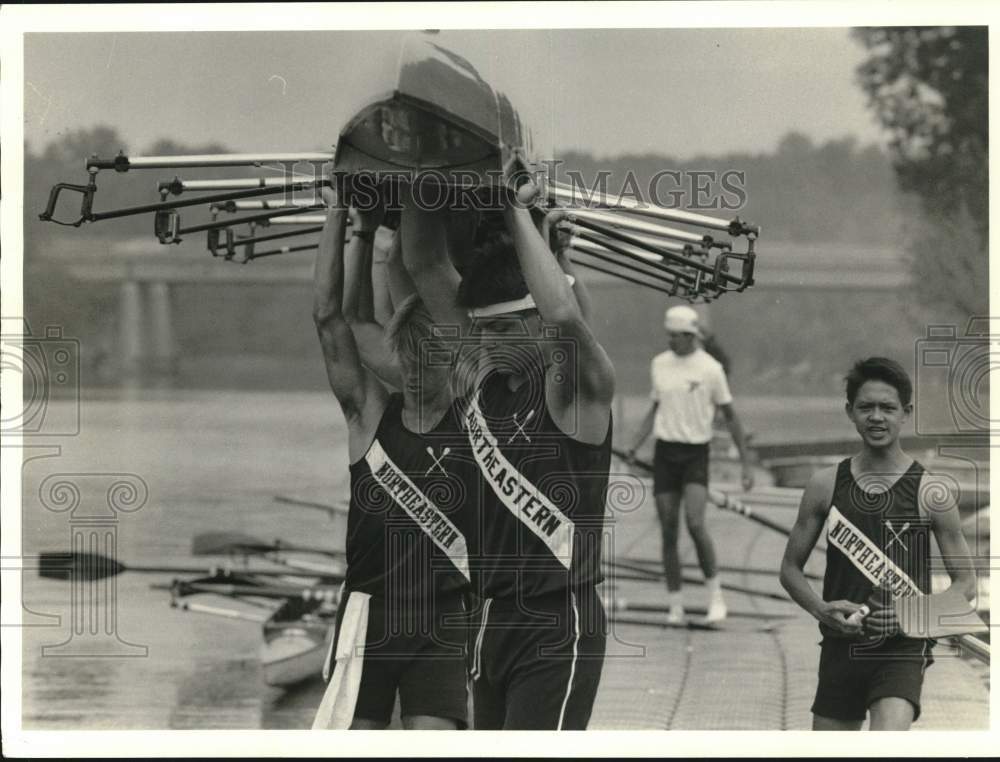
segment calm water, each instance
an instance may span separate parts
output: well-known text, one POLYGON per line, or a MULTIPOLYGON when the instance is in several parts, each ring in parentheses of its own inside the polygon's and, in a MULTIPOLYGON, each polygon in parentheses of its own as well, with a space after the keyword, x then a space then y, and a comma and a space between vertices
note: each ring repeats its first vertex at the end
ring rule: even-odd
MULTIPOLYGON (((346 434, 338 405, 328 393, 218 392, 145 392, 82 402, 80 435, 44 441, 61 447, 57 455, 27 448, 23 470, 23 538, 25 555, 68 548, 73 531, 91 514, 108 526, 108 490, 117 482, 129 483, 146 496, 140 509, 116 514, 117 556, 127 564, 208 567, 215 560, 191 556, 191 536, 212 529, 241 531, 262 538, 342 547, 345 519, 330 520, 323 512, 276 503, 275 494, 328 503, 348 496, 346 434)), ((84 626, 100 629, 103 612, 116 612, 118 639, 71 637, 71 587, 67 582, 41 579, 29 571, 23 575, 24 623, 22 712, 25 729, 308 728, 324 688, 319 680, 288 692, 263 685, 257 654, 261 636, 259 625, 170 609, 168 591, 149 587, 171 581, 170 574, 125 573, 115 578, 116 601, 105 607, 76 606, 84 626)), ((757 431, 780 429, 789 440, 823 428, 835 409, 819 402, 791 407, 776 400, 769 406, 744 400, 745 420, 757 431)), ((627 405, 616 427, 630 435, 644 405, 627 405)), ((649 531, 652 513, 636 514, 628 551, 649 531)), ((83 594, 91 596, 105 588, 87 584, 83 594)), ((61 402, 53 412, 65 415, 68 403, 61 402)), ((129 494, 112 491, 128 507, 129 494)))
MULTIPOLYGON (((83 401, 79 436, 57 440, 61 454, 27 461, 23 469, 23 526, 25 554, 66 548, 83 511, 106 511, 108 486, 123 480, 149 490, 145 504, 134 512, 117 514, 117 557, 130 564, 207 566, 206 559, 190 556, 191 537, 195 532, 220 529, 239 530, 263 538, 336 545, 343 543, 344 520, 332 520, 321 512, 274 503, 273 496, 280 494, 327 502, 347 495, 346 444, 341 414, 331 394, 214 393, 144 394, 142 400, 83 401), (79 509, 56 513, 68 491, 52 487, 59 482, 72 483, 79 492, 79 509)), ((289 693, 263 685, 257 660, 259 625, 170 609, 168 592, 149 588, 151 583, 169 583, 171 575, 128 573, 116 577, 117 604, 105 608, 117 612, 117 632, 126 645, 107 638, 70 638, 70 584, 24 573, 25 630, 23 654, 23 719, 25 728, 308 728, 322 692, 321 682, 289 693), (42 651, 70 640, 61 652, 42 651), (109 655, 88 656, 94 649, 109 655)), ((84 628, 98 620, 84 615, 84 628)))

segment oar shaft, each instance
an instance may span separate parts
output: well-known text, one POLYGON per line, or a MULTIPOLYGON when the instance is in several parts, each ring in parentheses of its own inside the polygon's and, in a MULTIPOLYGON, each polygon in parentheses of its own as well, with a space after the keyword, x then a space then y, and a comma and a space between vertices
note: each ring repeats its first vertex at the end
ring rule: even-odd
MULTIPOLYGON (((319 214, 302 214, 291 217, 284 217, 271 220, 268 224, 273 225, 301 225, 305 224, 322 226, 326 221, 325 215, 319 214)), ((349 226, 350 222, 348 219, 347 223, 349 226)))
POLYGON ((252 261, 261 258, 305 251, 316 251, 319 245, 315 245, 287 246, 255 253, 246 257, 244 261, 252 261))
POLYGON ((963 635, 955 637, 961 648, 981 662, 988 664, 990 663, 990 644, 972 635, 963 635))
POLYGON ((256 200, 230 201, 211 205, 210 212, 229 212, 259 210, 297 208, 322 209, 324 205, 318 201, 310 199, 285 199, 279 200, 260 199, 256 200))
POLYGON ((318 176, 299 173, 291 173, 287 175, 269 177, 190 180, 184 180, 178 177, 171 180, 162 180, 157 183, 158 192, 169 192, 177 196, 185 191, 232 190, 243 190, 257 188, 275 187, 294 182, 305 182, 315 180, 329 181, 329 176, 318 176))
POLYGON ((284 231, 276 233, 246 238, 237 238, 232 241, 232 246, 244 246, 269 241, 298 236, 322 232, 323 226, 321 225, 295 230, 284 231))
MULTIPOLYGON (((616 272, 573 257, 572 262, 588 269, 618 278, 634 284, 656 290, 669 295, 673 295, 672 290, 667 289, 653 283, 636 279, 619 272, 616 272)), ((590 252, 580 250, 573 248, 576 253, 590 254, 590 252)))
POLYGON ((142 205, 104 212, 93 213, 85 216, 86 221, 93 222, 148 213, 226 201, 232 199, 248 198, 292 191, 306 187, 309 185, 300 183, 293 185, 284 185, 271 188, 263 188, 181 200, 174 200, 142 205))
MULTIPOLYGON (((567 208, 567 220, 572 222, 580 219, 587 220, 626 230, 661 238, 666 238, 689 243, 699 246, 709 246, 715 241, 709 236, 660 225, 646 221, 632 218, 620 213, 616 214, 591 210, 567 208)), ((729 247, 728 242, 716 244, 729 247)))
MULTIPOLYGON (((784 602, 791 602, 787 596, 781 594, 723 582, 720 587, 728 591, 757 597, 761 597, 784 602)), ((610 565, 616 568, 621 568, 647 575, 646 580, 640 579, 635 581, 661 581, 666 577, 663 571, 653 571, 639 566, 616 561, 609 561, 610 565)), ((686 584, 700 585, 704 583, 704 579, 692 576, 683 576, 682 581, 686 584)), ((618 572, 614 571, 614 576, 624 579, 618 572)))
POLYGON ((345 514, 349 511, 346 506, 342 507, 311 501, 288 497, 286 496, 277 495, 273 498, 277 502, 313 508, 325 511, 329 513, 345 514))
MULTIPOLYGON (((211 593, 228 596, 249 596, 283 598, 323 599, 336 599, 339 594, 339 589, 335 587, 288 585, 257 585, 205 582, 182 583, 187 593, 211 593)), ((285 577, 289 575, 288 571, 284 573, 285 577)))
POLYGON ((176 608, 188 611, 207 614, 257 623, 262 624, 267 621, 267 617, 256 617, 231 609, 213 606, 201 603, 186 601, 177 601, 172 604, 176 608))
MULTIPOLYGON (((675 262, 685 267, 700 271, 707 275, 716 275, 715 268, 692 256, 687 256, 671 251, 661 243, 651 244, 642 238, 620 230, 586 220, 578 220, 576 226, 586 228, 600 234, 605 239, 612 239, 652 253, 675 262)), ((741 279, 724 272, 720 274, 723 280, 733 283, 739 283, 741 279)), ((600 241, 606 246, 610 247, 606 241, 600 241)))
POLYGON ((301 162, 322 163, 333 161, 334 153, 307 152, 309 153, 250 153, 185 155, 169 156, 127 156, 120 154, 116 157, 109 159, 92 156, 86 162, 86 169, 112 169, 122 172, 132 169, 159 169, 164 168, 257 166, 276 163, 291 164, 301 162))
POLYGON ((179 229, 176 234, 180 235, 217 229, 222 229, 228 227, 247 223, 266 222, 275 218, 290 215, 302 214, 302 210, 298 209, 284 209, 286 210, 271 211, 263 214, 247 216, 235 219, 213 221, 208 223, 201 224, 179 229))
MULTIPOLYGON (((789 536, 791 532, 788 527, 752 512, 749 508, 738 501, 719 491, 709 488, 708 493, 708 500, 723 510, 729 510, 785 536, 789 536)), ((613 448, 612 452, 618 457, 627 462, 631 462, 650 473, 654 470, 652 464, 636 459, 630 461, 628 454, 617 448, 613 448)))
MULTIPOLYGON (((649 236, 633 234, 637 239, 645 242, 661 250, 670 252, 686 257, 693 253, 707 257, 709 252, 701 248, 701 244, 685 244, 649 236)), ((639 256, 652 261, 662 261, 663 257, 635 247, 626 246, 625 247, 639 256)), ((602 240, 609 240, 608 236, 601 235, 602 240)))
POLYGON ((722 509, 734 512, 785 536, 790 536, 791 532, 790 528, 768 518, 751 511, 751 509, 739 501, 719 491, 709 488, 708 497, 713 504, 722 509))
MULTIPOLYGON (((630 601, 612 598, 608 607, 609 611, 617 612, 622 611, 652 613, 669 613, 671 607, 661 604, 651 604, 635 603, 630 601)), ((728 616, 734 618, 763 619, 781 620, 790 618, 788 614, 770 614, 761 612, 741 611, 729 611, 728 616)), ((685 614, 705 615, 708 610, 698 607, 691 608, 685 607, 685 614)))
POLYGON ((695 213, 661 207, 638 202, 633 199, 621 196, 614 196, 598 192, 593 192, 559 183, 548 183, 549 197, 565 203, 576 204, 585 203, 614 208, 625 209, 638 214, 674 222, 678 222, 727 232, 732 234, 749 233, 759 234, 759 228, 754 226, 695 213))
MULTIPOLYGON (((634 249, 624 247, 620 242, 596 235, 589 231, 581 229, 574 229, 573 236, 600 246, 612 252, 644 265, 669 274, 684 285, 693 286, 695 281, 693 274, 679 270, 674 267, 664 263, 663 259, 667 256, 667 252, 659 252, 659 261, 649 254, 644 255, 635 253, 634 249)), ((671 254, 670 256, 679 256, 671 254)))
MULTIPOLYGON (((778 568, 735 566, 731 565, 719 564, 717 567, 719 571, 728 572, 736 574, 751 574, 774 575, 778 572, 778 568)), ((628 557, 627 561, 634 563, 652 566, 658 568, 662 568, 662 559, 628 557)), ((806 577, 815 581, 823 581, 823 576, 814 574, 807 573, 806 577)), ((686 563, 681 565, 684 568, 700 568, 698 564, 694 563, 686 563)))
POLYGON ((672 286, 677 282, 676 277, 666 272, 660 271, 656 264, 651 262, 643 263, 653 270, 644 269, 628 261, 622 261, 608 255, 611 250, 589 240, 575 237, 569 242, 572 247, 602 261, 660 281, 672 286))

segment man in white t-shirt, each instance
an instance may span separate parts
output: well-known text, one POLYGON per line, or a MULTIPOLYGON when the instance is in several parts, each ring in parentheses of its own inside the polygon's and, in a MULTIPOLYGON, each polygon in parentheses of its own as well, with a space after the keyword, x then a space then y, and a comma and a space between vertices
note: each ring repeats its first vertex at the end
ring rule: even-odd
POLYGON ((629 459, 655 429, 654 495, 662 532, 662 552, 670 606, 669 619, 672 623, 684 622, 681 567, 677 549, 681 505, 683 504, 688 531, 693 541, 710 596, 705 622, 718 622, 726 617, 727 611, 718 576, 714 546, 705 526, 704 516, 707 497, 709 447, 716 408, 722 411, 743 464, 742 483, 745 490, 752 489, 753 478, 741 424, 734 410, 725 372, 720 364, 699 346, 700 332, 697 313, 688 306, 676 306, 666 310, 665 327, 668 333, 670 350, 657 355, 652 362, 652 404, 641 425, 635 444, 628 452, 629 459))

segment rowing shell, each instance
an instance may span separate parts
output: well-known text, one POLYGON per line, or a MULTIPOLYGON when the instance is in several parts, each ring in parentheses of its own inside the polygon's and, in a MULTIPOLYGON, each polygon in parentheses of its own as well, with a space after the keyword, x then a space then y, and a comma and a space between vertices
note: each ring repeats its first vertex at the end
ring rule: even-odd
POLYGON ((514 148, 520 151, 530 170, 538 168, 535 158, 539 150, 551 157, 550 141, 536 139, 535 125, 551 124, 552 119, 523 118, 511 99, 517 96, 520 108, 551 110, 552 97, 531 55, 545 56, 544 45, 533 51, 503 35, 499 36, 457 32, 410 34, 402 40, 401 51, 372 52, 385 57, 381 66, 366 68, 370 95, 357 106, 338 139, 334 169, 348 173, 439 170, 450 184, 469 184, 472 176, 480 185, 489 183, 488 172, 498 173, 514 148))

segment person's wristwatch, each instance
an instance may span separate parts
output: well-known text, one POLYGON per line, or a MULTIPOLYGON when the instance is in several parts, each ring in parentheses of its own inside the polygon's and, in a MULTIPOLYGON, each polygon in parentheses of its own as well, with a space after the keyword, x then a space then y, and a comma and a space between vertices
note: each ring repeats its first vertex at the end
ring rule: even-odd
POLYGON ((352 231, 352 237, 356 237, 366 242, 370 243, 374 241, 375 234, 374 230, 362 230, 358 229, 352 231))

